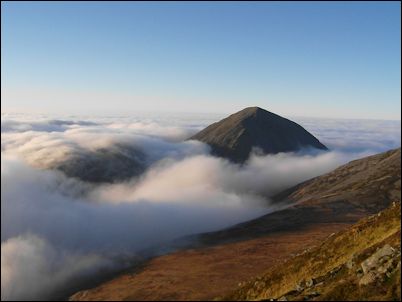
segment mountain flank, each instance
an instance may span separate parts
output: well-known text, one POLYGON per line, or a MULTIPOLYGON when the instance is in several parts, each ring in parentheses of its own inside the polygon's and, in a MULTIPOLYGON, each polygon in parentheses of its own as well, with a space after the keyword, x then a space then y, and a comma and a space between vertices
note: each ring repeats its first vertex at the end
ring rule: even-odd
POLYGON ((283 209, 221 231, 201 234, 197 238, 200 245, 212 245, 242 240, 264 236, 278 232, 299 230, 323 223, 344 223, 351 224, 366 216, 376 213, 390 206, 393 201, 401 202, 401 148, 352 161, 330 172, 299 184, 276 195, 272 199, 279 205, 283 204, 283 209))
POLYGON ((217 297, 226 297, 232 299, 285 299, 292 300, 315 299, 330 300, 336 297, 377 299, 376 293, 382 293, 387 298, 399 297, 395 285, 399 284, 397 263, 400 258, 400 243, 396 238, 400 236, 400 226, 401 174, 401 148, 356 160, 340 167, 331 172, 304 182, 275 196, 275 201, 282 209, 255 219, 219 231, 195 235, 184 238, 187 243, 183 250, 151 259, 139 272, 122 274, 113 279, 94 288, 76 293, 69 299, 74 301, 85 300, 211 300, 217 297), (369 258, 378 260, 374 270, 360 271, 361 263, 369 258), (277 275, 281 281, 270 292, 268 280, 274 280, 277 275), (389 259, 383 260, 376 253, 377 248, 386 252, 389 259), (261 285, 254 280, 256 276, 267 276, 261 285), (329 286, 324 290, 318 289, 320 281, 329 286), (298 254, 304 254, 306 258, 291 259, 298 254), (286 260, 291 261, 289 265, 276 266, 286 260), (366 218, 359 225, 351 227, 354 223, 366 218), (292 276, 292 266, 295 265, 296 275, 292 276), (372 216, 387 208, 380 216, 372 216), (376 282, 370 283, 372 272, 376 282), (347 264, 351 256, 353 264, 347 264), (348 282, 342 284, 342 277, 348 282), (294 292, 297 285, 300 291, 294 292), (344 268, 352 265, 352 269, 344 268), (309 254, 309 250, 316 251, 309 254))
POLYGON ((249 281, 240 284, 240 288, 222 299, 229 300, 303 301, 313 300, 318 301, 400 301, 401 297, 401 240, 401 213, 400 203, 393 203, 389 208, 366 218, 349 228, 329 237, 320 244, 306 249, 294 257, 279 264, 261 276, 249 281))
POLYGON ((218 122, 212 124, 190 138, 196 140, 206 143, 210 146, 214 155, 226 158, 234 162, 243 162, 247 160, 252 150, 254 149, 265 154, 273 154, 281 152, 295 152, 305 148, 311 148, 323 150, 327 150, 327 147, 301 126, 294 122, 275 114, 258 107, 248 107, 218 122))

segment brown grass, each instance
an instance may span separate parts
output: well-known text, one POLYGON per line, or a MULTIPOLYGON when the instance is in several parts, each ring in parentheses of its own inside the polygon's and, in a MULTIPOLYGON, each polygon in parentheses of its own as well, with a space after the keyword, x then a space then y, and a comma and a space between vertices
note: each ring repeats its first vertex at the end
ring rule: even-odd
POLYGON ((273 267, 280 261, 284 260, 301 251, 307 246, 317 244, 332 233, 348 227, 348 224, 332 223, 322 223, 300 231, 284 232, 256 239, 195 250, 182 251, 152 259, 139 274, 125 274, 89 291, 83 291, 74 296, 74 300, 132 300, 207 300, 228 293, 238 286, 239 282, 243 282, 273 267))

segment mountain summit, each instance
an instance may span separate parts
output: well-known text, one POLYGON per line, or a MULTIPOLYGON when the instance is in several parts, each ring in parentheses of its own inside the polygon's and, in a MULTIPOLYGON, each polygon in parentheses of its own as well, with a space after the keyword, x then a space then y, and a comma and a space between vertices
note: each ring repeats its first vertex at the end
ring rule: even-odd
POLYGON ((190 138, 204 142, 211 146, 213 154, 218 156, 227 158, 235 162, 243 162, 248 159, 252 148, 259 148, 264 154, 273 154, 281 152, 288 152, 297 151, 303 148, 313 148, 327 150, 327 147, 301 126, 294 122, 275 114, 258 107, 248 107, 218 122, 212 124, 190 138))

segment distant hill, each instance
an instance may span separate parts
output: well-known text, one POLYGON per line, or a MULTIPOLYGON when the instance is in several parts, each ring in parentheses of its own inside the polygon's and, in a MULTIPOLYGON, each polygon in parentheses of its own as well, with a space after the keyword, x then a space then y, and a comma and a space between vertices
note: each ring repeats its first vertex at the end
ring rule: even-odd
POLYGON ((88 150, 84 150, 76 151, 61 161, 54 161, 49 168, 60 170, 69 177, 73 177, 91 183, 112 183, 126 180, 139 175, 145 171, 147 160, 146 156, 142 151, 137 148, 125 145, 116 145, 106 148, 100 148, 92 151, 88 150))
POLYGON ((312 148, 326 150, 328 148, 301 126, 294 122, 258 107, 248 107, 218 122, 212 124, 190 138, 204 142, 211 146, 213 154, 222 157, 227 158, 234 162, 243 162, 247 160, 253 148, 257 148, 265 154, 273 154, 281 152, 287 152, 298 151, 304 148, 312 148))

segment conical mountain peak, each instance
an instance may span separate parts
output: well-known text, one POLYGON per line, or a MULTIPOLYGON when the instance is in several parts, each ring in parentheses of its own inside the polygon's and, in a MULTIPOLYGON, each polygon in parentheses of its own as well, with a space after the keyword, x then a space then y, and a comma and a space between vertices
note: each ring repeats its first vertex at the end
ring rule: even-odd
POLYGON ((191 139, 199 140, 210 145, 214 155, 227 158, 235 162, 243 162, 247 160, 253 148, 259 148, 263 153, 270 154, 298 151, 304 148, 315 148, 324 150, 328 150, 322 143, 301 126, 294 122, 259 107, 248 107, 240 111, 231 115, 224 119, 209 126, 192 137, 191 139))

